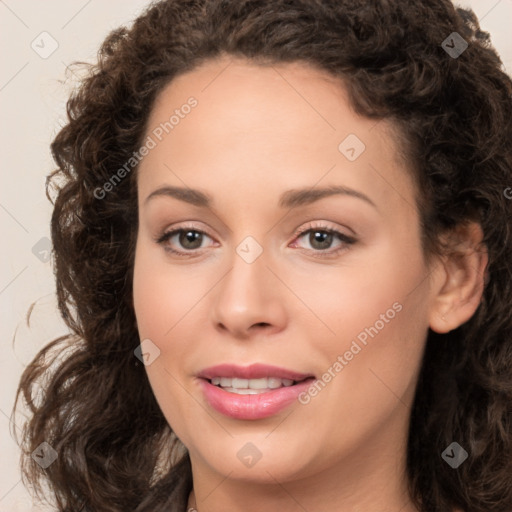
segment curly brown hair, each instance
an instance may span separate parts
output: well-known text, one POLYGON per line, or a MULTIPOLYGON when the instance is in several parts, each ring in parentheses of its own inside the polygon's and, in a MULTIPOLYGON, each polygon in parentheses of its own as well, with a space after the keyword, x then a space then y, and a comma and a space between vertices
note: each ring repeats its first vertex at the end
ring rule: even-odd
POLYGON ((401 144, 422 194, 418 199, 426 255, 442 251, 439 234, 472 220, 481 224, 489 257, 485 290, 479 308, 469 321, 447 334, 429 333, 411 417, 407 451, 407 470, 411 497, 421 511, 511 512, 512 508, 512 205, 503 190, 512 184, 512 82, 472 11, 454 7, 449 0, 369 0, 362 2, 343 0, 166 0, 151 4, 130 26, 112 31, 100 47, 98 59, 67 102, 68 120, 50 146, 58 168, 48 176, 45 192, 54 205, 51 228, 59 310, 71 331, 43 348, 22 374, 13 414, 22 395, 32 415, 23 428, 23 477, 40 497, 42 481, 48 482, 59 511, 152 511, 183 510, 192 485, 189 455, 172 431, 155 400, 143 365, 133 355, 140 342, 132 300, 134 252, 138 226, 136 168, 100 200, 96 193, 140 148, 155 97, 172 79, 208 60, 223 55, 246 58, 259 64, 302 62, 344 79, 355 112, 369 118, 389 120, 401 134, 401 144), (441 459, 441 452, 456 438, 471 455, 456 471, 441 459), (58 457, 44 472, 29 456, 45 440, 56 450, 58 457), (469 45, 457 58, 445 51, 442 42, 456 31, 469 45))

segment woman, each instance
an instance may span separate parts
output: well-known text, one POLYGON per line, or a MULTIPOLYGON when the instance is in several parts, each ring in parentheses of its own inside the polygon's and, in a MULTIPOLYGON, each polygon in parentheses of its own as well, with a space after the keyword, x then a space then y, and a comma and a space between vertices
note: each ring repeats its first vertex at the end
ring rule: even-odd
POLYGON ((48 181, 56 190, 52 227, 59 307, 72 332, 43 349, 24 373, 18 391, 33 410, 23 436, 25 477, 36 489, 43 478, 49 483, 59 511, 342 511, 503 512, 512 510, 512 498, 511 203, 506 191, 512 181, 512 84, 472 12, 454 8, 449 1, 274 1, 170 0, 152 4, 130 27, 113 31, 102 45, 98 63, 68 102, 68 121, 51 146, 58 167, 48 181))

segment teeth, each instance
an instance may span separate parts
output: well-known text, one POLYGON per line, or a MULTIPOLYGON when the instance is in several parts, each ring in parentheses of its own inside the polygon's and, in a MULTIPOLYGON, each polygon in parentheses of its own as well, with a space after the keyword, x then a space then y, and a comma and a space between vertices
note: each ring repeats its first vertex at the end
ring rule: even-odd
POLYGON ((237 394, 246 395, 251 394, 251 395, 263 393, 267 391, 267 390, 246 389, 235 388, 231 388, 227 387, 229 388, 221 388, 225 391, 237 394))
POLYGON ((211 378, 211 383, 221 387, 230 392, 237 392, 240 394, 256 394, 262 390, 275 389, 282 387, 287 387, 293 385, 294 381, 290 379, 270 378, 248 379, 217 377, 211 378))
POLYGON ((275 378, 269 378, 268 381, 268 387, 272 389, 275 389, 281 387, 282 383, 281 384, 281 379, 275 378))
MULTIPOLYGON (((266 389, 271 387, 269 384, 269 379, 265 378, 262 378, 258 379, 250 379, 248 382, 248 388, 255 390, 266 389)), ((233 387, 238 387, 233 384, 232 388, 233 387)), ((280 387, 280 384, 276 387, 280 387)), ((273 379, 276 380, 280 380, 278 379, 273 379)))
POLYGON ((232 388, 241 389, 246 389, 250 387, 249 385, 250 381, 247 379, 233 378, 232 381, 231 386, 232 388))

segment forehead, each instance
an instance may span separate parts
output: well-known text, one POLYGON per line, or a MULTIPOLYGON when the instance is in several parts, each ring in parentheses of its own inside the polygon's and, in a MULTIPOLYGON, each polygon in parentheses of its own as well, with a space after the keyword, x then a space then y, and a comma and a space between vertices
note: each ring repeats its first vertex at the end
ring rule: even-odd
POLYGON ((164 88, 158 96, 149 117, 146 135, 154 137, 156 145, 144 159, 139 170, 139 191, 146 197, 156 186, 166 183, 215 191, 230 186, 249 195, 262 188, 269 193, 273 190, 309 186, 339 184, 349 187, 363 189, 377 201, 388 201, 390 195, 407 196, 412 204, 413 185, 399 153, 391 125, 386 121, 377 122, 357 115, 352 108, 342 81, 302 63, 296 63, 262 66, 241 59, 224 58, 207 62, 198 68, 177 77, 164 88))

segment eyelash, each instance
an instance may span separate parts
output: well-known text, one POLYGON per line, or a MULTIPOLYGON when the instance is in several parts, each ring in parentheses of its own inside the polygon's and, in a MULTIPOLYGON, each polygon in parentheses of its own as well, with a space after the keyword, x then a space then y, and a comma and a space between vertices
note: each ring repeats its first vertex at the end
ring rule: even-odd
MULTIPOLYGON (((323 250, 305 249, 308 251, 313 251, 314 257, 323 258, 328 258, 335 257, 357 241, 355 238, 344 234, 337 230, 325 225, 312 223, 305 228, 297 231, 294 235, 294 240, 301 237, 310 232, 320 232, 335 235, 343 243, 339 247, 333 250, 323 250)), ((165 232, 155 240, 157 243, 164 246, 165 251, 180 257, 196 257, 198 249, 186 251, 177 251, 165 243, 175 235, 184 232, 190 231, 211 237, 205 232, 193 226, 183 226, 166 232, 165 232)))

